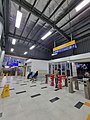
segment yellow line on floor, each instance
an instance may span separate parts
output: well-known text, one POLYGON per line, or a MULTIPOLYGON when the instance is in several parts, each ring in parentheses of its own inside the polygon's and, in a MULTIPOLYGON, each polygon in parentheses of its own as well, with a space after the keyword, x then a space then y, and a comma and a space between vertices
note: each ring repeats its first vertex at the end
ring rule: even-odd
POLYGON ((89 114, 86 120, 90 120, 90 114, 89 114))
POLYGON ((90 107, 90 103, 86 102, 83 104, 87 106, 90 107))

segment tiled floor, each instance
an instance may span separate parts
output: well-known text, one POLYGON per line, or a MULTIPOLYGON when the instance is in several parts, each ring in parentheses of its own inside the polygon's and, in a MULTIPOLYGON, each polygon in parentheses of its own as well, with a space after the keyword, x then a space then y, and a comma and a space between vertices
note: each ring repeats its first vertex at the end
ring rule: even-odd
MULTIPOLYGON (((10 82, 10 89, 14 89, 12 90, 10 90, 10 97, 4 98, 0 98, 0 113, 2 113, 2 117, 0 117, 0 120, 86 120, 87 117, 90 113, 90 107, 84 105, 79 109, 75 107, 74 106, 79 102, 83 102, 81 103, 89 102, 90 104, 90 100, 85 99, 84 96, 83 86, 84 85, 80 84, 80 90, 75 92, 76 93, 68 93, 68 88, 64 87, 62 88, 64 89, 56 91, 55 92, 54 87, 52 87, 48 84, 49 85, 43 84, 39 84, 42 82, 40 81, 35 82, 37 83, 32 83, 31 81, 18 77, 19 78, 8 77, 8 80, 5 77, 2 81, 4 82, 0 82, 0 87, 3 87, 6 81, 10 82), (60 98, 53 102, 50 102, 51 99, 56 98, 55 97, 60 98), (39 96, 31 97, 32 96, 37 94, 41 94, 39 96), (15 94, 18 92, 21 92, 23 91, 27 91, 19 94, 15 94), (40 88, 45 87, 47 86, 47 88, 43 89, 40 88), (33 87, 29 87, 33 85, 37 85, 33 87), (26 85, 20 85, 22 84, 28 84, 26 85), (28 82, 25 82, 26 81, 28 82), (17 83, 19 84, 16 84, 17 83)), ((1 92, 3 88, 0 88, 0 95, 1 93, 1 92)))

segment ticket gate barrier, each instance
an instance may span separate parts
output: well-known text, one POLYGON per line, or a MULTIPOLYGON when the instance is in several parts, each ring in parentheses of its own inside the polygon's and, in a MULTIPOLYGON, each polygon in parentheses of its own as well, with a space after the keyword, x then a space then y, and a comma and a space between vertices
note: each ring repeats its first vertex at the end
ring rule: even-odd
POLYGON ((46 74, 45 77, 45 83, 48 84, 48 79, 50 76, 50 74, 46 74))
POLYGON ((73 89, 73 77, 69 77, 68 80, 68 85, 69 93, 73 93, 74 92, 73 89))
POLYGON ((50 77, 51 81, 50 82, 50 86, 54 86, 54 75, 51 75, 50 77))
POLYGON ((62 76, 60 76, 62 75, 58 76, 58 89, 62 89, 62 76))
POLYGON ((78 90, 79 90, 79 85, 78 80, 75 80, 75 89, 78 90))
POLYGON ((84 84, 84 88, 85 98, 90 100, 90 78, 83 78, 84 84))
POLYGON ((46 73, 45 78, 46 78, 45 83, 48 84, 48 75, 46 73))
POLYGON ((78 90, 79 90, 79 83, 77 77, 73 77, 73 80, 75 85, 75 89, 78 90))
POLYGON ((67 76, 66 75, 62 75, 62 79, 66 80, 65 81, 65 86, 68 87, 67 76))
POLYGON ((65 75, 59 75, 58 78, 58 88, 61 89, 62 89, 63 84, 62 86, 62 81, 64 78, 65 84, 64 86, 68 87, 67 76, 65 75))

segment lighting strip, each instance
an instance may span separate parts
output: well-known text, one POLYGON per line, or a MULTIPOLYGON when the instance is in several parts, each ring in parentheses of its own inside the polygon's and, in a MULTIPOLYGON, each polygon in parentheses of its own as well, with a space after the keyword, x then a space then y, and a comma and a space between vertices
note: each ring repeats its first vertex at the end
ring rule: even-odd
POLYGON ((13 45, 17 44, 16 43, 16 39, 13 39, 12 42, 13 45))
POLYGON ((77 13, 79 10, 80 10, 89 3, 90 3, 90 0, 83 0, 75 9, 77 13))
POLYGON ((16 19, 15 27, 19 28, 20 26, 21 21, 22 17, 22 13, 18 10, 17 12, 16 19))
POLYGON ((25 51, 27 52, 24 52, 24 56, 25 55, 29 52, 25 51))
POLYGON ((44 35, 41 39, 44 40, 45 39, 53 33, 50 31, 48 33, 44 35))
POLYGON ((34 45, 29 48, 30 50, 34 49, 36 45, 34 45))

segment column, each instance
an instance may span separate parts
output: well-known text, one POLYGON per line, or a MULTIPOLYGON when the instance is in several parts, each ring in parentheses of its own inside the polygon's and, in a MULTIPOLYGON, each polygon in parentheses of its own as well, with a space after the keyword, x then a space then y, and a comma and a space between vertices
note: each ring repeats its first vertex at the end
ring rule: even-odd
POLYGON ((3 27, 4 21, 2 15, 3 17, 3 9, 2 4, 2 0, 0 0, 0 69, 1 69, 4 56, 5 53, 6 52, 1 49, 1 39, 3 31, 3 27))
POLYGON ((72 64, 72 69, 73 77, 77 77, 77 70, 76 65, 73 61, 72 64))

